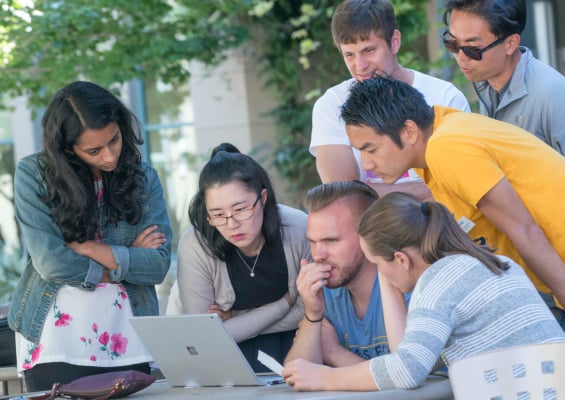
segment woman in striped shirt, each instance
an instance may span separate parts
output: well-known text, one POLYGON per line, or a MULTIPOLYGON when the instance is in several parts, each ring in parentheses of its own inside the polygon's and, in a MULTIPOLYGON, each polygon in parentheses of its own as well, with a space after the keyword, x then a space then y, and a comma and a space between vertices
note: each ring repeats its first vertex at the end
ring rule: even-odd
POLYGON ((490 250, 476 244, 460 228, 447 208, 436 202, 422 202, 412 195, 396 192, 382 197, 367 210, 360 223, 361 246, 367 257, 378 265, 381 293, 399 291, 412 294, 405 325, 397 316, 393 295, 387 303, 383 298, 387 334, 401 336, 391 342, 399 343, 391 354, 375 358, 351 367, 335 368, 312 364, 304 360, 296 360, 286 365, 283 374, 288 384, 299 390, 382 390, 398 388, 414 388, 423 383, 440 357, 448 365, 457 360, 482 352, 520 345, 558 341, 565 341, 565 334, 520 266, 508 258, 494 255, 490 250))

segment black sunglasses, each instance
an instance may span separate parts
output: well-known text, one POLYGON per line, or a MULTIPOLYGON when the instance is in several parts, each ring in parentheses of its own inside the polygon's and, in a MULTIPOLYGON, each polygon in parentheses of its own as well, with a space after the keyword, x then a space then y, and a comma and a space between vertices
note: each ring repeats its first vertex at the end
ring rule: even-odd
POLYGON ((465 55, 471 59, 479 61, 482 60, 482 53, 504 42, 508 36, 501 37, 485 47, 481 49, 475 46, 459 46, 456 39, 452 37, 448 30, 445 30, 442 35, 442 40, 445 47, 448 51, 457 54, 461 49, 465 55))

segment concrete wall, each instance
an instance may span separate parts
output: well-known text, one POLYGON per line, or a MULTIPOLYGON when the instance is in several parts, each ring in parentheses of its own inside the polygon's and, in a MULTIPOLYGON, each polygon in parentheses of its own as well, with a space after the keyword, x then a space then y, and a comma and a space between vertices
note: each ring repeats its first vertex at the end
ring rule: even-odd
POLYGON ((272 92, 264 88, 264 82, 259 75, 259 69, 254 56, 245 48, 230 53, 225 62, 216 67, 208 67, 200 63, 191 63, 190 91, 194 107, 194 126, 198 151, 208 155, 214 147, 223 142, 229 142, 237 146, 242 152, 250 154, 268 171, 280 202, 287 202, 284 190, 285 185, 271 166, 273 149, 276 142, 276 130, 272 119, 265 114, 276 106, 272 92))

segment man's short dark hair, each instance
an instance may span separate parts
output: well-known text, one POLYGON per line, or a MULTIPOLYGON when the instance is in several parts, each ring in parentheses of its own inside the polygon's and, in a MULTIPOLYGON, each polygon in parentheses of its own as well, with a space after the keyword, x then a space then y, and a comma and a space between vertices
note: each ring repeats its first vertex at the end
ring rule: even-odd
POLYGON ((499 38, 508 36, 512 34, 522 34, 526 24, 526 6, 524 0, 447 0, 443 16, 443 20, 446 25, 449 25, 449 21, 451 14, 454 10, 461 11, 473 14, 487 21, 490 30, 495 36, 499 38))
POLYGON ((422 130, 426 130, 432 125, 434 116, 432 107, 428 105, 423 96, 417 89, 402 81, 385 77, 378 77, 356 82, 352 86, 349 97, 342 107, 341 116, 346 125, 359 126, 366 126, 374 129, 376 134, 388 136, 402 149, 402 142, 400 138, 400 134, 404 127, 407 120, 411 120, 422 130))
POLYGON ((355 43, 360 40, 367 40, 372 32, 379 37, 383 38, 390 47, 392 38, 394 31, 398 29, 398 25, 393 6, 386 0, 346 0, 338 6, 333 15, 331 23, 331 29, 334 42, 338 48, 342 44, 350 44, 355 43))

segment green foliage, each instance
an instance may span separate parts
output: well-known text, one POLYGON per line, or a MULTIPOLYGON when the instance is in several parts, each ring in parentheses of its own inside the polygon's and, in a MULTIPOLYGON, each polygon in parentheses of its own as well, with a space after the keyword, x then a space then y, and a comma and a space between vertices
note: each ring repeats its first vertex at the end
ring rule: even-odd
MULTIPOLYGON (((21 256, 21 251, 18 249, 13 253, 8 254, 0 251, 0 305, 4 304, 9 302, 18 280, 24 268, 24 262, 21 256)), ((2 241, 0 241, 0 249, 1 251, 4 245, 2 241)))
POLYGON ((237 46, 248 39, 248 31, 233 16, 246 10, 246 3, 236 0, 232 1, 212 0, 200 1, 188 0, 173 2, 162 0, 77 0, 67 1, 37 0, 33 3, 29 1, 5 0, 0 9, 0 49, 0 92, 8 92, 13 95, 28 95, 32 106, 43 106, 57 89, 76 79, 89 79, 107 87, 136 78, 157 77, 163 82, 176 84, 184 82, 189 76, 185 60, 199 60, 208 64, 216 64, 224 58, 224 49, 237 46))
MULTIPOLYGON (((267 86, 274 88, 279 105, 269 113, 274 119, 279 132, 280 141, 275 153, 275 164, 279 172, 291 183, 290 188, 300 200, 302 192, 320 182, 315 169, 314 159, 308 152, 311 129, 311 113, 314 102, 328 88, 350 77, 340 55, 333 42, 330 31, 331 17, 335 8, 343 0, 280 0, 278 1, 254 1, 255 7, 262 11, 253 14, 252 24, 259 26, 262 37, 262 53, 263 71, 267 86)), ((403 39, 402 52, 399 56, 401 63, 419 69, 425 69, 425 54, 421 54, 416 51, 427 29, 427 21, 425 13, 425 0, 393 0, 403 39)))
POLYGON ((281 0, 276 2, 269 11, 252 19, 252 22, 260 27, 262 42, 261 62, 263 66, 262 73, 268 86, 274 89, 278 105, 270 113, 274 120, 279 132, 279 144, 275 151, 274 163, 281 175, 289 181, 291 190, 299 197, 304 190, 318 183, 319 179, 315 170, 314 161, 308 150, 311 126, 311 111, 315 98, 326 88, 332 84, 347 77, 346 71, 331 38, 329 31, 330 16, 337 1, 324 0, 312 1, 281 0))
MULTIPOLYGON (((314 159, 308 152, 311 127, 311 112, 314 101, 329 87, 348 77, 343 61, 332 41, 330 30, 331 15, 341 0, 145 0, 141 1, 121 0, 36 0, 32 10, 30 1, 5 0, 0 9, 0 92, 29 96, 31 105, 42 106, 55 90, 76 79, 89 79, 108 87, 137 78, 143 80, 152 79, 176 85, 182 84, 189 76, 187 61, 198 60, 208 64, 217 64, 225 57, 226 51, 251 40, 258 49, 264 79, 276 98, 278 106, 270 112, 279 132, 279 144, 275 151, 274 162, 281 175, 289 181, 291 189, 299 193, 319 182, 314 166, 314 159)), ((425 54, 419 53, 427 25, 424 7, 427 0, 392 0, 401 26, 403 42, 400 58, 402 64, 425 70, 425 54)))

